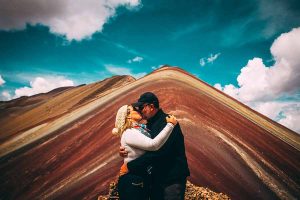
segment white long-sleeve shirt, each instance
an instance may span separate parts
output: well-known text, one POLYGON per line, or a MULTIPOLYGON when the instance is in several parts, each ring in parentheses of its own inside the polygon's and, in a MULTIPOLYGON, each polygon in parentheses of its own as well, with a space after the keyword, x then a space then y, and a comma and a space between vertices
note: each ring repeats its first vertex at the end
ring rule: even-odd
POLYGON ((155 151, 161 148, 165 142, 166 142, 172 131, 174 127, 175 126, 171 123, 167 123, 167 124, 163 130, 153 139, 150 138, 141 133, 138 129, 134 128, 127 129, 122 135, 121 140, 121 146, 125 147, 125 149, 128 153, 128 157, 124 158, 124 163, 127 163, 139 157, 145 153, 147 151, 155 151))

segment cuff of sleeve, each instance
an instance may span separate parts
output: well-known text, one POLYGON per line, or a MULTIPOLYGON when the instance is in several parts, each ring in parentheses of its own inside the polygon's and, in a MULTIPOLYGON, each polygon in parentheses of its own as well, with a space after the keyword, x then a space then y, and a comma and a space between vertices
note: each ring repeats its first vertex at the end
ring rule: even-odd
POLYGON ((120 176, 125 174, 128 173, 129 169, 128 171, 127 165, 125 162, 121 167, 120 172, 120 176))
POLYGON ((168 124, 167 122, 167 126, 170 127, 174 128, 174 125, 173 124, 169 122, 168 124))

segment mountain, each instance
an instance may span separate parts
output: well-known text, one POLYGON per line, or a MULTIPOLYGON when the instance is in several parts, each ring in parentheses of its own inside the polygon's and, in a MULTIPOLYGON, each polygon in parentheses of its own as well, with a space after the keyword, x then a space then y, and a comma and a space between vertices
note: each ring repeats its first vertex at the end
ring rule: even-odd
POLYGON ((50 98, 46 98, 38 105, 21 114, 1 117, 0 134, 0 199, 94 199, 98 196, 106 194, 110 182, 117 179, 117 175, 122 161, 118 154, 119 144, 119 138, 110 134, 114 124, 116 112, 120 106, 134 102, 143 92, 150 91, 154 92, 160 100, 161 107, 167 112, 176 116, 183 130, 188 161, 191 173, 189 180, 196 185, 209 188, 216 192, 223 192, 233 199, 297 199, 300 195, 300 136, 291 130, 258 113, 179 68, 165 66, 137 80, 127 76, 116 76, 97 83, 90 84, 79 87, 69 88, 50 98))
POLYGON ((40 94, 29 97, 23 97, 7 102, 0 102, 0 112, 1 110, 0 120, 2 133, 0 136, 0 141, 4 141, 12 136, 16 134, 45 123, 48 121, 52 121, 56 118, 74 110, 77 108, 111 92, 116 89, 125 85, 135 80, 133 77, 127 76, 115 76, 108 79, 88 85, 82 85, 75 87, 68 87, 55 89, 45 94, 40 94))

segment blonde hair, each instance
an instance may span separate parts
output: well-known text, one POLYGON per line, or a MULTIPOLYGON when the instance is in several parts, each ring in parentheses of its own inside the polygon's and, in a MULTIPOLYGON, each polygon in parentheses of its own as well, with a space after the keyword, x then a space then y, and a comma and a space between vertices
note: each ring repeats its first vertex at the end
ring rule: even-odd
POLYGON ((121 136, 125 130, 132 127, 132 122, 127 116, 126 121, 123 127, 121 128, 119 136, 120 135, 121 136))
POLYGON ((128 105, 125 105, 120 108, 119 109, 116 115, 115 128, 113 128, 112 133, 113 134, 119 136, 121 136, 125 130, 131 127, 132 127, 132 123, 128 116, 130 112, 129 107, 128 105))

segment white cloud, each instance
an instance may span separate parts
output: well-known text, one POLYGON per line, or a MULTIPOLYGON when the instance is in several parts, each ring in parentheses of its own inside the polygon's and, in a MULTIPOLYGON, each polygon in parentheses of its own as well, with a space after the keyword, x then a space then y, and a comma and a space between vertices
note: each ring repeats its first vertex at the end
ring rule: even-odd
POLYGON ((7 101, 12 99, 11 95, 8 91, 4 91, 1 93, 0 100, 3 101, 7 101))
POLYGON ((223 88, 221 84, 218 83, 214 85, 215 88, 224 92, 230 96, 238 100, 240 100, 239 97, 239 92, 238 88, 237 88, 233 85, 231 84, 227 85, 226 84, 223 88))
POLYGON ((94 33, 103 29, 103 25, 109 21, 116 13, 116 8, 120 6, 124 6, 129 9, 132 9, 140 5, 140 0, 87 0, 83 1, 77 0, 28 0, 24 1, 12 0, 0 1, 0 6, 1 10, 0 15, 0 29, 5 30, 21 30, 25 28, 27 23, 33 25, 41 24, 49 27, 51 32, 56 34, 63 35, 69 40, 79 40, 90 37, 94 33))
POLYGON ((209 55, 211 56, 207 57, 200 58, 199 63, 201 67, 202 65, 202 67, 209 63, 213 63, 221 54, 222 53, 219 53, 215 54, 211 54, 209 55))
POLYGON ((220 83, 218 83, 214 85, 215 88, 222 91, 222 87, 220 83))
POLYGON ((143 62, 143 58, 138 56, 136 56, 136 57, 127 61, 128 63, 139 62, 139 64, 142 60, 143 62))
POLYGON ((249 61, 247 65, 241 70, 241 74, 237 78, 239 85, 240 97, 243 101, 264 100, 270 100, 274 98, 278 97, 284 94, 290 94, 299 91, 300 87, 300 59, 299 55, 300 49, 300 28, 297 28, 288 33, 284 33, 275 40, 271 48, 271 52, 275 60, 275 64, 269 68, 265 66, 260 58, 255 58, 249 61))
POLYGON ((234 85, 230 84, 228 85, 226 85, 223 89, 223 91, 234 98, 238 99, 239 93, 239 91, 234 85))
POLYGON ((151 66, 151 69, 154 70, 161 68, 161 67, 165 65, 159 65, 157 66, 151 66))
POLYGON ((15 94, 13 98, 17 98, 23 96, 31 96, 40 93, 45 93, 50 91, 54 89, 59 87, 70 86, 74 86, 74 82, 73 81, 61 76, 57 76, 59 77, 37 77, 32 81, 30 83, 30 87, 23 87, 15 90, 15 94))
POLYGON ((214 55, 212 54, 209 55, 211 56, 207 58, 207 62, 209 63, 213 63, 221 54, 222 53, 218 53, 214 55))
POLYGON ((205 66, 206 62, 205 64, 205 58, 201 58, 199 61, 199 63, 202 67, 205 66))
POLYGON ((239 87, 239 97, 243 102, 258 100, 263 100, 264 98, 268 98, 273 97, 272 93, 274 92, 272 90, 268 90, 268 86, 269 84, 267 78, 269 72, 269 68, 268 68, 263 64, 262 59, 258 58, 254 58, 253 60, 249 60, 247 65, 241 69, 241 73, 240 74, 237 78, 239 87))
POLYGON ((284 112, 285 116, 285 117, 279 120, 278 122, 283 125, 295 131, 296 132, 300 133, 300 122, 299 124, 300 118, 300 107, 299 105, 297 110, 292 110, 284 112))
POLYGON ((4 84, 5 82, 5 81, 0 74, 0 86, 4 84))
POLYGON ((268 101, 270 102, 253 102, 251 107, 257 111, 272 119, 280 118, 279 117, 283 107, 286 106, 286 103, 273 101, 268 101))
POLYGON ((139 78, 144 76, 148 73, 143 72, 141 73, 134 73, 131 71, 132 70, 127 68, 111 65, 105 65, 107 72, 108 70, 111 74, 116 75, 130 75, 136 78, 139 78))
POLYGON ((223 87, 219 84, 215 84, 215 87, 220 89, 238 100, 263 113, 273 119, 285 125, 294 130, 300 131, 295 119, 298 119, 300 114, 299 104, 291 106, 288 106, 281 103, 277 103, 276 99, 287 97, 293 98, 296 94, 300 92, 300 58, 299 54, 300 50, 300 27, 299 27, 281 35, 275 40, 271 47, 271 51, 275 62, 273 66, 267 67, 261 58, 254 58, 248 61, 247 65, 241 69, 241 72, 237 78, 238 83, 238 87, 233 86, 232 84, 226 85, 223 87), (285 117, 280 118, 281 114, 285 117))
POLYGON ((300 118, 300 102, 281 102, 272 101, 268 102, 255 102, 252 106, 252 108, 270 118, 277 121, 281 124, 299 133, 300 133, 300 122, 299 124, 300 118))

